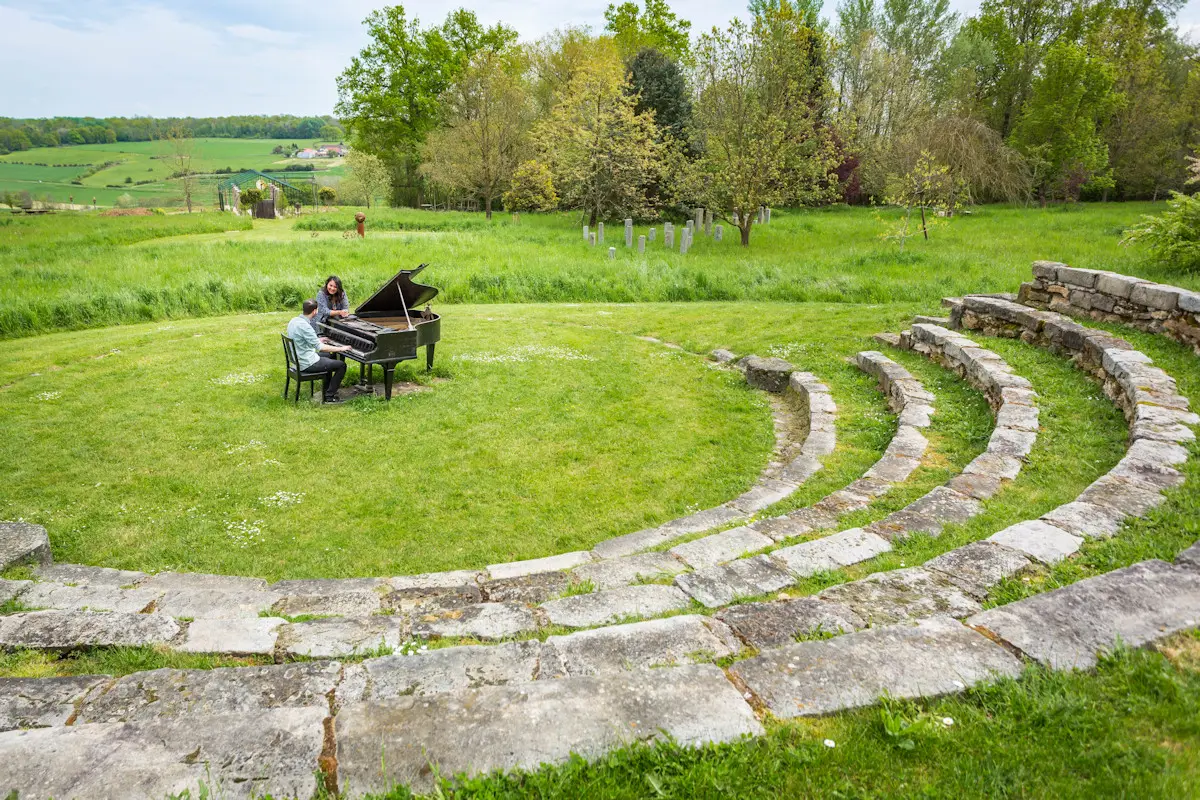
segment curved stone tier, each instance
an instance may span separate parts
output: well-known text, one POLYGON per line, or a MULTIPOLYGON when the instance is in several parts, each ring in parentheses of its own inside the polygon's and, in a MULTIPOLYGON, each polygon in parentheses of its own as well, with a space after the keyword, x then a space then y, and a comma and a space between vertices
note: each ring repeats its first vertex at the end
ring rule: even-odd
POLYGON ((1112 272, 1074 268, 1058 262, 1038 261, 1033 264, 1034 281, 1022 283, 1017 299, 1023 304, 1105 321, 1121 323, 1152 332, 1165 334, 1191 346, 1200 354, 1200 293, 1148 281, 1112 272))
POLYGON ((1187 451, 1181 444, 1196 438, 1190 427, 1200 423, 1200 417, 1190 411, 1188 399, 1178 394, 1175 381, 1126 341, 1102 331, 1087 328, 1058 313, 1036 310, 1012 301, 988 296, 970 296, 951 302, 953 324, 994 335, 1021 339, 1070 357, 1079 367, 1101 379, 1106 394, 1123 410, 1130 427, 1130 444, 1124 458, 1073 501, 1055 509, 1036 520, 1021 522, 995 534, 991 540, 1019 549, 1046 563, 1053 563, 1075 552, 1086 538, 1107 537, 1116 533, 1127 517, 1140 517, 1163 501, 1162 491, 1181 485, 1185 477, 1173 467, 1187 461, 1187 451))

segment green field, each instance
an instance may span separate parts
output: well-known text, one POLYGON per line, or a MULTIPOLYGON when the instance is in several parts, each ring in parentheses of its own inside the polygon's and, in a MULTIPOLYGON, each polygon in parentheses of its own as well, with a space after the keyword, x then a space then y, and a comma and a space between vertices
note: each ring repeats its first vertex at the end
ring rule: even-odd
MULTIPOLYGON (((353 227, 353 210, 257 224, 250 235, 244 218, 215 214, 181 215, 163 220, 126 220, 118 224, 87 215, 59 216, 52 222, 0 216, 0 277, 22 302, 0 306, 0 337, 22 336, 32 332, 237 311, 272 311, 293 306, 332 272, 347 280, 353 300, 360 299, 400 268, 430 262, 427 278, 441 289, 440 303, 741 301, 916 303, 933 310, 942 295, 1015 290, 1035 259, 1052 257, 1081 266, 1127 272, 1200 287, 1196 276, 1169 274, 1147 260, 1143 252, 1117 245, 1124 229, 1164 204, 1083 205, 1070 211, 988 206, 933 230, 931 241, 910 241, 904 253, 878 236, 884 228, 876 210, 837 208, 776 214, 771 225, 755 228, 750 249, 741 248, 731 233, 721 244, 699 237, 688 256, 663 249, 661 234, 642 257, 618 245, 616 260, 584 244, 575 214, 525 215, 518 224, 501 214, 488 223, 481 215, 369 209, 366 240, 342 237, 353 227), (114 230, 140 241, 138 247, 114 248, 114 230), (194 233, 211 234, 199 240, 156 239, 194 233), (238 230, 227 237, 210 235, 223 229, 238 230)), ((620 227, 612 226, 608 242, 620 245, 620 227)))
MULTIPOLYGON (((128 193, 142 206, 171 206, 180 203, 182 191, 178 181, 170 178, 179 169, 172 159, 170 143, 163 141, 90 144, 78 147, 36 148, 0 156, 0 193, 28 191, 37 199, 49 196, 55 203, 66 203, 73 197, 76 204, 90 205, 94 196, 99 206, 112 206, 120 195, 128 193), (86 175, 91 169, 107 165, 93 174, 86 175)), ((292 160, 271 152, 277 146, 313 147, 322 142, 258 139, 201 138, 194 140, 192 169, 203 176, 198 197, 201 206, 215 205, 214 172, 219 169, 281 171, 291 164, 310 163, 327 176, 341 174, 342 159, 292 160)))
MULTIPOLYGON (((942 295, 1015 290, 1039 257, 1200 288, 1200 277, 1172 273, 1118 242, 1122 231, 1161 204, 1111 204, 1062 209, 980 208, 899 249, 878 238, 883 226, 871 208, 778 212, 746 248, 700 237, 687 257, 651 244, 644 257, 623 248, 619 222, 608 230, 618 258, 583 244, 575 215, 507 217, 370 209, 365 240, 346 239, 350 210, 265 223, 215 214, 114 218, 77 214, 0 219, 0 275, 17 301, 0 308, 0 413, 6 422, 0 458, 8 466, 0 514, 46 525, 57 559, 136 569, 206 570, 271 578, 383 575, 470 567, 573 550, 727 499, 748 486, 767 461, 772 443, 769 406, 734 373, 711 369, 698 357, 717 347, 782 356, 827 381, 839 406, 838 447, 817 476, 769 514, 808 504, 859 476, 884 450, 897 424, 873 382, 846 361, 880 331, 902 329, 915 313, 936 313, 942 295), (398 268, 431 262, 421 280, 441 288, 442 338, 433 375, 405 368, 402 376, 423 388, 390 402, 364 396, 335 408, 283 401, 279 335, 293 308, 331 272, 344 277, 354 306, 398 268), (679 353, 638 338, 645 335, 680 344, 679 353)), ((1196 796, 1200 787, 1200 636, 1179 635, 1160 653, 1118 653, 1092 675, 1029 670, 1023 678, 936 701, 896 703, 811 721, 772 722, 761 740, 691 751, 667 745, 624 750, 599 760, 442 786, 444 797, 857 797, 1196 796)), ((1128 424, 1095 381, 1064 359, 1018 341, 971 334, 1031 381, 1039 395, 1041 432, 1025 468, 970 521, 897 543, 895 550, 853 567, 821 573, 789 590, 793 595, 915 564, 1065 503, 1118 461, 1126 448, 1128 424)), ((1192 444, 1183 487, 1112 539, 1086 541, 1077 556, 996 587, 988 604, 1004 603, 1150 558, 1170 559, 1200 537, 1200 445, 1192 444)), ((887 351, 937 395, 929 450, 914 477, 841 523, 843 528, 875 521, 945 481, 983 449, 994 424, 983 396, 954 375, 914 353, 887 351)), ((46 675, 224 664, 135 649, 50 658, 41 654, 0 655, 0 675, 46 675)), ((1179 392, 1200 408, 1200 362, 1189 348, 1161 336, 1108 325, 1177 379, 1179 392)))

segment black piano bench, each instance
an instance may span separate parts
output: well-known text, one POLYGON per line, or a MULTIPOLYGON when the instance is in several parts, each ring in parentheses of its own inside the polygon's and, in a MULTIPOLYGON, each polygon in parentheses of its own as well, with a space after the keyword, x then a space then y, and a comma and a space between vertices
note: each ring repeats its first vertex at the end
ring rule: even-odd
POLYGON ((294 403, 298 404, 302 382, 310 383, 310 398, 314 396, 313 382, 322 381, 323 397, 332 373, 303 373, 300 368, 298 357, 294 341, 285 334, 281 334, 285 356, 287 378, 283 392, 283 397, 287 399, 292 379, 296 380, 296 387, 294 395, 294 403))

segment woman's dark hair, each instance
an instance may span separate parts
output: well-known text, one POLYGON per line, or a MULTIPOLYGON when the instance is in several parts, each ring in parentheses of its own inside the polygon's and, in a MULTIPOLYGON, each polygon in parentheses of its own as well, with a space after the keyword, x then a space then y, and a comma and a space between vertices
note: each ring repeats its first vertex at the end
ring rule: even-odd
POLYGON ((321 286, 321 291, 327 293, 327 287, 330 281, 336 282, 337 290, 336 299, 340 301, 345 295, 342 280, 337 275, 331 275, 325 280, 321 286))

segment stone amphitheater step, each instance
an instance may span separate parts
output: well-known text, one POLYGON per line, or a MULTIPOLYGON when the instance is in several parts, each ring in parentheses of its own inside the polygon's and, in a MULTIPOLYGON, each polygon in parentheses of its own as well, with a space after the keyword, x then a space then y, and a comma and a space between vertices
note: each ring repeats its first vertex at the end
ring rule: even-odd
POLYGON ((1103 331, 1089 329, 1057 313, 1038 310, 1004 299, 988 296, 969 296, 948 301, 953 324, 1022 340, 1071 357, 1076 364, 1102 381, 1105 393, 1121 407, 1130 425, 1130 444, 1126 454, 1115 467, 1088 487, 1078 498, 1043 515, 1039 520, 1021 522, 991 536, 992 540, 1012 546, 1046 563, 1054 563, 1076 552, 1085 539, 1113 536, 1126 518, 1142 516, 1165 500, 1162 492, 1182 484, 1185 476, 1173 467, 1187 461, 1187 450, 1180 445, 1196 438, 1190 427, 1200 423, 1200 417, 1190 411, 1188 400, 1179 394, 1174 380, 1128 342, 1103 331))
POLYGON ((1020 661, 1001 646, 948 617, 935 617, 925 620, 858 632, 823 641, 801 642, 776 649, 734 665, 732 671, 775 716, 783 718, 821 715, 874 704, 883 694, 898 699, 935 696, 961 691, 982 681, 1001 676, 1017 677, 1023 668, 1020 661))
MULTIPOLYGON (((855 363, 859 368, 879 381, 880 387, 888 398, 890 407, 899 417, 899 428, 878 462, 859 479, 812 505, 779 517, 769 518, 750 523, 749 529, 768 536, 777 542, 818 531, 836 529, 838 516, 867 508, 873 500, 887 493, 895 484, 903 482, 918 468, 928 444, 920 430, 929 426, 934 410, 934 397, 903 367, 875 350, 857 353, 855 363)), ((691 564, 695 567, 709 566, 704 564, 691 564)))

